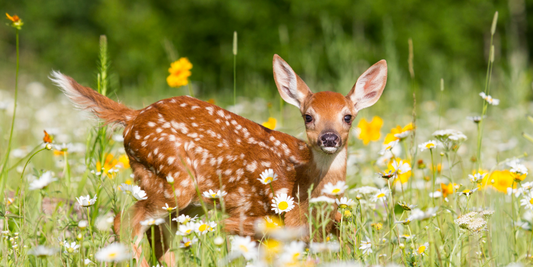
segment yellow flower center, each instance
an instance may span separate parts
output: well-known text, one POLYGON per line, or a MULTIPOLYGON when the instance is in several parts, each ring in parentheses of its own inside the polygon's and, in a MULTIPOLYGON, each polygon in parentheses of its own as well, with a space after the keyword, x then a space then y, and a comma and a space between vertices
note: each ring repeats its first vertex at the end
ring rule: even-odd
POLYGON ((533 199, 532 197, 529 201, 530 204, 533 204, 533 199))
POLYGON ((351 217, 352 215, 350 211, 349 210, 345 210, 344 213, 345 216, 347 217, 351 217))
POLYGON ((344 209, 345 208, 348 206, 345 204, 340 204, 339 207, 344 209))
POLYGON ((203 224, 198 228, 200 232, 202 232, 206 230, 207 230, 207 225, 205 224, 203 224))
POLYGON ((418 249, 418 253, 421 254, 426 250, 426 247, 424 246, 420 246, 418 249))
POLYGON ((185 231, 187 232, 185 233, 190 234, 192 230, 192 229, 189 229, 185 231))
POLYGON ((386 196, 385 195, 384 193, 381 193, 377 195, 377 197, 378 199, 386 196))
POLYGON ((185 243, 184 244, 185 247, 189 247, 190 246, 192 242, 190 241, 189 241, 185 243))
POLYGON ((430 149, 434 147, 434 144, 432 143, 428 143, 427 145, 426 143, 426 148, 430 149))
POLYGON ((465 194, 469 194, 470 192, 471 191, 467 189, 462 192, 465 194))
POLYGON ((211 194, 212 199, 213 198, 216 198, 218 196, 215 194, 211 194))
POLYGON ((283 201, 278 204, 278 208, 281 210, 286 210, 288 207, 289 206, 287 202, 285 201, 283 201))
POLYGON ((267 177, 265 180, 266 183, 271 183, 273 181, 273 177, 267 177))
POLYGON ((246 253, 250 251, 249 250, 246 246, 241 244, 242 245, 239 245, 240 250, 246 253))
POLYGON ((336 188, 332 190, 333 195, 334 194, 338 194, 340 191, 340 189, 338 188, 336 188))
POLYGON ((110 259, 114 259, 117 255, 117 253, 115 252, 111 252, 113 253, 109 253, 108 256, 110 259))

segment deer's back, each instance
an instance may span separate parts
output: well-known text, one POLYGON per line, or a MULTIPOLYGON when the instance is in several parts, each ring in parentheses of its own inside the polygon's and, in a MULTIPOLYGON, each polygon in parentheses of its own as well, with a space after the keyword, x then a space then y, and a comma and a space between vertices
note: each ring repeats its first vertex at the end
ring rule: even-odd
POLYGON ((268 129, 256 123, 214 105, 190 97, 182 96, 159 101, 141 110, 135 120, 124 129, 124 144, 130 160, 153 174, 135 176, 148 195, 153 194, 163 195, 169 199, 173 198, 171 186, 166 183, 166 177, 170 174, 175 180, 176 195, 184 193, 179 189, 192 186, 195 179, 201 192, 211 189, 216 190, 221 189, 228 192, 225 201, 228 212, 244 212, 251 216, 270 213, 270 202, 273 196, 269 185, 262 184, 258 179, 263 171, 271 168, 278 176, 278 180, 271 183, 277 194, 281 192, 291 194, 296 178, 295 168, 309 161, 309 151, 305 142, 286 134, 268 129))

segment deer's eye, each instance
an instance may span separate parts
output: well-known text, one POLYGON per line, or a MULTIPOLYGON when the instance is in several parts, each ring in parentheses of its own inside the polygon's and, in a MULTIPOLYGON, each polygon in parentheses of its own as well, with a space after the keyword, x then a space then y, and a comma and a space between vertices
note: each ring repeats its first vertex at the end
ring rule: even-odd
POLYGON ((313 121, 313 117, 310 115, 306 114, 305 117, 305 122, 308 123, 312 122, 313 121))
POLYGON ((346 115, 344 116, 344 120, 347 124, 351 124, 352 118, 352 116, 350 115, 346 115))

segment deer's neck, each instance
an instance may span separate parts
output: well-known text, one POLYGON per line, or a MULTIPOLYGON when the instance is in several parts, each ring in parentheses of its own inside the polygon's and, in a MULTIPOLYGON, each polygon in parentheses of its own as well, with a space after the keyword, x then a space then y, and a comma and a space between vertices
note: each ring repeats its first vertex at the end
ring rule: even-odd
POLYGON ((323 195, 322 191, 325 185, 329 183, 335 184, 339 181, 345 181, 346 174, 347 152, 347 146, 344 146, 339 152, 332 154, 328 154, 310 149, 310 158, 309 162, 297 168, 297 180, 294 188, 293 195, 300 198, 295 200, 300 202, 299 206, 286 214, 285 221, 286 225, 299 225, 305 222, 306 219, 305 214, 308 209, 309 198, 314 198, 323 195), (310 196, 307 192, 311 190, 310 196))

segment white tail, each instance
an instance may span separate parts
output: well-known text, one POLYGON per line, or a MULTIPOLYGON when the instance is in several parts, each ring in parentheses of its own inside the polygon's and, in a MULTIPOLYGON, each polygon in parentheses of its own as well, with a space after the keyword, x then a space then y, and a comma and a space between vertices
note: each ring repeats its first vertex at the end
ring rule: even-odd
MULTIPOLYGON (((129 109, 77 83, 72 79, 59 73, 54 73, 54 80, 72 100, 80 106, 93 110, 104 120, 125 125, 124 143, 136 181, 147 194, 148 199, 136 202, 133 208, 132 224, 134 236, 142 237, 148 228, 139 223, 148 218, 168 218, 167 212, 161 208, 167 203, 179 207, 179 213, 191 213, 200 199, 195 189, 196 184, 201 192, 220 189, 229 193, 224 197, 226 212, 231 216, 224 223, 227 231, 247 235, 253 235, 253 224, 258 218, 273 214, 270 205, 275 194, 285 193, 295 198, 299 191, 300 206, 287 213, 285 217, 286 226, 305 224, 308 199, 307 191, 313 183, 312 198, 321 195, 325 184, 345 180, 348 136, 353 121, 359 110, 371 106, 379 99, 385 86, 387 69, 386 62, 382 60, 370 67, 359 79, 347 96, 334 92, 324 92, 312 93, 306 84, 281 57, 275 55, 273 61, 274 76, 279 93, 285 101, 299 108, 304 119, 308 139, 307 143, 284 133, 268 129, 258 124, 214 105, 186 96, 164 99, 138 111, 129 109), (257 180, 266 169, 273 169, 279 179, 272 183, 273 189, 257 180), (174 178, 174 190, 167 181, 167 177, 174 178), (222 189, 218 179, 222 180, 222 189)), ((158 257, 164 254, 165 248, 158 247, 158 257)), ((212 199, 203 198, 204 203, 213 204, 212 199)), ((116 227, 121 222, 117 218, 116 227)))

